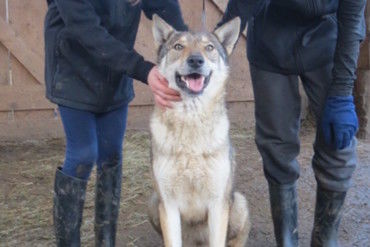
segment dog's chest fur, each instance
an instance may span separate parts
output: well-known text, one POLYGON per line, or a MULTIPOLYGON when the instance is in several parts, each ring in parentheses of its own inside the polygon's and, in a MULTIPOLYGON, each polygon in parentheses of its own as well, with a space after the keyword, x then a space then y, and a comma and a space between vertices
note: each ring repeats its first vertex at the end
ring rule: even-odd
POLYGON ((228 134, 229 124, 225 108, 222 101, 211 105, 207 105, 207 111, 203 111, 202 102, 193 102, 195 104, 183 105, 172 110, 162 111, 158 109, 154 112, 151 123, 153 151, 153 172, 156 179, 156 187, 162 198, 165 197, 166 200, 173 200, 179 207, 183 217, 191 219, 199 217, 206 212, 207 208, 212 201, 225 194, 225 190, 230 174, 230 147, 228 134))

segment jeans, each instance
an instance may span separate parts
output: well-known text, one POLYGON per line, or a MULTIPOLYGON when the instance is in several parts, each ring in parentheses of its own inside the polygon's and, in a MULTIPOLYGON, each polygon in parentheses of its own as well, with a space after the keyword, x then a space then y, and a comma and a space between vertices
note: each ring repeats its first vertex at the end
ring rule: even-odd
POLYGON ((111 164, 110 160, 116 160, 121 166, 122 160, 122 149, 123 141, 126 125, 128 106, 126 105, 112 111, 104 113, 94 113, 75 109, 59 105, 59 109, 66 137, 66 148, 65 159, 62 170, 66 175, 82 179, 88 179, 94 165, 97 164, 97 169, 100 170, 104 164, 111 164))

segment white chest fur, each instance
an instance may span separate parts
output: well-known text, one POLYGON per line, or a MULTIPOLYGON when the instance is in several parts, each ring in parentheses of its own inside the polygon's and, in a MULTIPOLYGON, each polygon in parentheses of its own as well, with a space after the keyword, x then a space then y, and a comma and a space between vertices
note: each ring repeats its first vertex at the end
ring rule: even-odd
POLYGON ((172 201, 177 204, 184 217, 195 218, 200 216, 197 214, 204 214, 210 203, 224 196, 228 181, 231 173, 230 148, 228 133, 229 129, 229 124, 225 108, 223 104, 218 104, 213 107, 206 107, 211 111, 204 112, 201 107, 195 105, 193 109, 190 105, 174 107, 175 109, 164 111, 158 109, 154 112, 151 123, 153 154, 153 171, 157 186, 158 191, 163 199, 172 201))

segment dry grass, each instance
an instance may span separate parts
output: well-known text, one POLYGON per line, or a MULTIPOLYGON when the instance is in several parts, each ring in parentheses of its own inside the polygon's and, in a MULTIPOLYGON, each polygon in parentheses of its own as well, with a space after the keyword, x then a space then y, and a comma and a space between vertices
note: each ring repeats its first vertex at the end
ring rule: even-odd
MULTIPOLYGON (((63 162, 64 156, 64 143, 61 139, 34 142, 10 143, 0 143, 0 153, 7 154, 0 158, 0 182, 1 186, 0 201, 0 246, 53 246, 54 242, 52 223, 52 202, 53 184, 55 168, 63 162)), ((128 131, 125 139, 124 152, 123 186, 120 213, 119 229, 124 230, 135 228, 149 222, 146 213, 146 202, 151 191, 150 164, 150 137, 148 132, 142 131, 128 131)), ((93 226, 94 222, 94 200, 95 172, 93 172, 88 187, 86 199, 83 224, 81 229, 83 246, 93 246, 94 240, 93 226)), ((239 147, 253 138, 253 130, 233 129, 231 133, 234 145, 239 147)), ((127 236, 128 241, 125 246, 136 246, 138 239, 134 236, 127 236)))
POLYGON ((42 246, 52 245, 53 241, 50 225, 52 224, 51 217, 52 174, 54 170, 53 164, 60 163, 63 157, 59 155, 45 159, 31 159, 23 161, 6 163, 1 163, 0 168, 1 189, 0 198, 0 237, 2 246, 21 246, 21 243, 29 243, 29 246, 41 246, 39 242, 43 242, 42 246))
MULTIPOLYGON (((64 158, 64 142, 60 139, 17 143, 11 142, 0 142, 0 246, 54 246, 54 240, 52 216, 52 199, 54 174, 56 167, 62 163, 64 158)), ((124 155, 123 181, 117 246, 159 246, 160 240, 151 228, 146 213, 146 203, 151 191, 150 158, 150 137, 148 132, 140 131, 128 131, 125 138, 124 155)), ((231 139, 236 152, 236 159, 239 166, 236 175, 236 187, 249 199, 253 224, 250 240, 251 246, 268 246, 273 245, 273 236, 268 204, 266 183, 262 173, 261 158, 254 143, 254 129, 234 128, 231 131, 231 139)), ((360 164, 355 179, 357 188, 351 192, 347 201, 350 202, 349 211, 344 219, 341 234, 346 246, 362 246, 367 240, 369 208, 368 202, 369 147, 369 143, 359 142, 360 164)), ((312 153, 313 130, 309 122, 302 126, 302 151, 299 159, 302 165, 300 184, 300 239, 302 246, 309 245, 309 235, 312 225, 314 190, 315 183, 310 164, 312 153)), ((95 173, 93 173, 88 188, 82 230, 82 246, 94 246, 94 195, 95 173)))
MULTIPOLYGON (((52 193, 55 168, 64 161, 64 144, 62 140, 51 140, 51 141, 12 143, 0 143, 0 150, 0 187, 0 246, 54 246, 54 241, 52 222, 52 193)), ((119 227, 124 229, 138 226, 147 222, 147 215, 135 211, 136 207, 144 207, 151 187, 150 174, 150 141, 148 132, 128 132, 125 140, 123 186, 120 213, 126 217, 119 222, 119 227)), ((82 238, 83 246, 93 246, 94 236, 93 232, 94 216, 94 200, 95 172, 92 173, 87 192, 82 230, 82 238)), ((134 246, 135 237, 129 237, 132 241, 126 246, 134 246)))

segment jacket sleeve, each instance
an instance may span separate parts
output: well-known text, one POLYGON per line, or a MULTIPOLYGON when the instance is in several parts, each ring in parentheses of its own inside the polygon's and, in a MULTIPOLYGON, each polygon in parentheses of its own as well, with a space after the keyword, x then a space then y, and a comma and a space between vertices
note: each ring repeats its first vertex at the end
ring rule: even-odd
POLYGON ((366 3, 366 0, 340 0, 337 14, 338 22, 338 36, 336 49, 334 58, 333 79, 332 85, 329 91, 329 96, 347 96, 352 94, 353 85, 356 78, 355 74, 357 66, 357 62, 359 54, 360 43, 365 37, 365 29, 364 11, 366 3))
POLYGON ((79 42, 93 58, 104 64, 113 70, 122 72, 133 78, 134 78, 146 83, 149 72, 154 65, 153 63, 144 60, 144 58, 134 50, 129 48, 123 43, 113 37, 104 27, 100 25, 100 19, 93 7, 88 0, 55 0, 60 15, 66 26, 66 32, 68 32, 68 36, 79 41, 79 42))
POLYGON ((253 14, 257 5, 263 1, 260 0, 229 0, 227 7, 222 19, 221 20, 217 25, 217 27, 221 26, 222 25, 236 17, 240 17, 241 21, 241 25, 240 32, 243 32, 249 19, 253 14))
POLYGON ((178 1, 179 0, 143 0, 142 7, 143 10, 148 19, 152 19, 153 14, 157 14, 169 24, 177 30, 180 31, 187 31, 188 29, 187 25, 185 24, 182 16, 180 7, 178 1))

